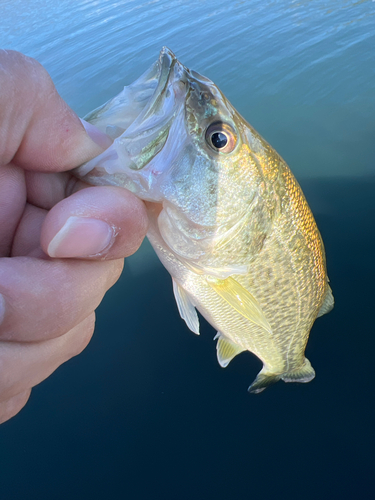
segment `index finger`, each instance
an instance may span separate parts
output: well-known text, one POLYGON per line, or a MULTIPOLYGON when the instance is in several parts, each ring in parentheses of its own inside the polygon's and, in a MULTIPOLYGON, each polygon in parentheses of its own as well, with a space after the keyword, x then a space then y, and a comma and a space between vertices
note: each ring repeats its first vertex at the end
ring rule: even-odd
POLYGON ((47 71, 35 60, 14 51, 0 50, 0 165, 12 163, 27 170, 50 172, 64 171, 76 167, 101 153, 103 149, 90 138, 80 120, 59 95, 47 71))

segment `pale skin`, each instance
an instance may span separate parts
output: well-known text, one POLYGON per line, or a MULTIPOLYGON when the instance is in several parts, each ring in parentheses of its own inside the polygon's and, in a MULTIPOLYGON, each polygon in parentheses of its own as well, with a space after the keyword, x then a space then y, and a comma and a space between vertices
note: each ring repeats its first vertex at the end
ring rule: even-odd
POLYGON ((83 350, 90 340, 94 329, 95 311, 107 290, 117 281, 123 266, 123 259, 137 250, 147 231, 147 215, 143 203, 126 190, 113 187, 88 187, 70 174, 69 170, 98 155, 109 143, 109 139, 91 126, 86 125, 88 134, 77 116, 59 96, 47 72, 34 60, 12 51, 0 51, 0 399, 0 424, 18 413, 27 402, 32 388, 46 378, 60 365, 83 350))

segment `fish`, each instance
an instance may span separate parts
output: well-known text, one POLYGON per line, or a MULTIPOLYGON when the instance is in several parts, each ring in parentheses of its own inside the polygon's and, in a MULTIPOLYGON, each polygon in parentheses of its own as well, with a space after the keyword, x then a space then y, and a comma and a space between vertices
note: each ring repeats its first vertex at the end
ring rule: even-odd
POLYGON ((256 394, 277 381, 306 383, 314 378, 315 372, 304 353, 311 328, 316 318, 332 310, 334 301, 327 274, 324 245, 312 213, 298 183, 284 160, 235 109, 212 81, 182 64, 170 49, 164 47, 155 63, 144 74, 115 97, 87 115, 85 119, 110 136, 114 142, 103 153, 78 168, 74 173, 89 184, 120 186, 129 190, 145 202, 150 222, 148 238, 160 260, 172 277, 174 295, 180 315, 193 333, 199 334, 198 312, 215 328, 217 358, 221 367, 226 367, 234 357, 245 351, 250 351, 262 361, 263 366, 248 390, 256 394))

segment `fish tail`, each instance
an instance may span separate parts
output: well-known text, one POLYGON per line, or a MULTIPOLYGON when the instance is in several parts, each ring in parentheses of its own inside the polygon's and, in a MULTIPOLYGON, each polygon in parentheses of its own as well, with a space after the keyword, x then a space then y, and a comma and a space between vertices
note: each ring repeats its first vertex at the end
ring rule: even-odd
POLYGON ((264 389, 282 379, 285 382, 293 382, 306 383, 311 381, 315 376, 315 372, 307 358, 305 358, 302 367, 292 371, 281 374, 276 374, 266 370, 263 368, 248 389, 248 392, 255 394, 262 392, 264 389))
POLYGON ((305 357, 302 367, 282 375, 281 378, 284 382, 293 382, 306 383, 311 381, 315 376, 315 372, 311 365, 309 360, 305 357))
POLYGON ((270 372, 266 372, 263 368, 259 373, 254 381, 248 389, 248 393, 256 394, 261 392, 269 386, 275 383, 280 380, 281 376, 270 372))

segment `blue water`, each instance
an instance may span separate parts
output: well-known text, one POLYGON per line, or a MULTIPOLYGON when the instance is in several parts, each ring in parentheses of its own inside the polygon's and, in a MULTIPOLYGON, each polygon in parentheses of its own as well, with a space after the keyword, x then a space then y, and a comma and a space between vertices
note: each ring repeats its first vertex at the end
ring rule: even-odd
POLYGON ((258 396, 249 396, 246 389, 260 368, 260 362, 249 354, 242 354, 224 370, 217 365, 212 328, 204 321, 200 338, 194 336, 180 319, 174 301, 170 279, 146 243, 139 253, 129 259, 119 283, 109 293, 99 309, 96 334, 84 353, 67 363, 35 389, 28 404, 19 415, 0 427, 0 500, 39 499, 149 499, 178 500, 225 499, 371 499, 375 497, 374 476, 374 353, 375 345, 373 314, 375 271, 374 253, 375 185, 375 2, 369 0, 231 1, 161 0, 145 1, 4 0, 0 2, 0 47, 21 51, 38 59, 49 71, 61 95, 80 116, 109 99, 149 67, 164 44, 170 47, 184 64, 213 79, 246 119, 271 143, 286 160, 303 187, 325 241, 329 274, 336 301, 335 311, 315 322, 306 353, 317 373, 316 379, 308 385, 277 384, 258 396))

